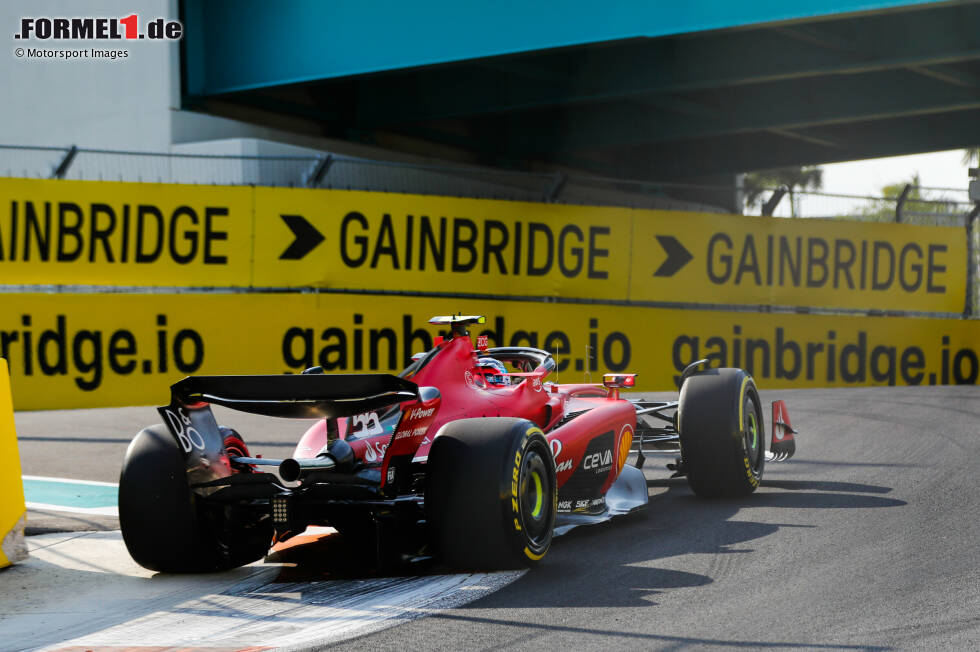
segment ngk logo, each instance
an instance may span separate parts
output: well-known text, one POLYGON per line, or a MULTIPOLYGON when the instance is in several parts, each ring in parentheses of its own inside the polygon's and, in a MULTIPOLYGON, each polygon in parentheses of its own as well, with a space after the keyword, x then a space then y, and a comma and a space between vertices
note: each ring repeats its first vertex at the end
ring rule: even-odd
POLYGON ((141 23, 140 16, 135 13, 121 18, 95 17, 78 18, 56 17, 37 17, 21 18, 20 31, 14 34, 14 39, 23 40, 135 40, 139 39, 162 40, 179 40, 183 34, 183 26, 179 21, 157 18, 141 23))

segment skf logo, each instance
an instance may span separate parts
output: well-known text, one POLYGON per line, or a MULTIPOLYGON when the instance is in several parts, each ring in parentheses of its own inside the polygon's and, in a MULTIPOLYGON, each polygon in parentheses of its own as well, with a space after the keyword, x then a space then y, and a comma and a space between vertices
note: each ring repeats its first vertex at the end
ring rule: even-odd
POLYGON ((141 25, 139 15, 135 13, 121 18, 85 18, 41 17, 21 18, 20 31, 14 34, 14 38, 20 40, 133 40, 142 39, 175 41, 181 39, 183 32, 183 26, 179 21, 156 18, 141 25))

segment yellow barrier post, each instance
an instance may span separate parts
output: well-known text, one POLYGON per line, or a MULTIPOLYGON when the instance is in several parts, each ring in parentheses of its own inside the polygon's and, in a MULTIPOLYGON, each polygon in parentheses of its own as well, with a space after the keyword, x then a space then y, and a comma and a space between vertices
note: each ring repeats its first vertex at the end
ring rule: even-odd
POLYGON ((7 362, 0 357, 0 459, 7 460, 7 471, 0 475, 0 531, 0 567, 4 567, 27 558, 27 550, 24 540, 24 529, 26 517, 26 510, 14 417, 12 397, 7 362))

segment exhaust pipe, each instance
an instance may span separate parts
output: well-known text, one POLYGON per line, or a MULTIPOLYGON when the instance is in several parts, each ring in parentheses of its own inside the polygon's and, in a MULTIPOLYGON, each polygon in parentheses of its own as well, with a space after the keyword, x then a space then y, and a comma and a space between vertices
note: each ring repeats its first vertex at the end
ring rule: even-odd
POLYGON ((333 469, 337 466, 335 460, 330 457, 322 456, 323 457, 301 459, 289 458, 282 461, 279 466, 279 475, 285 481, 290 482, 298 480, 308 472, 316 470, 324 470, 328 471, 333 469))
POLYGON ((337 439, 331 441, 319 452, 315 458, 287 459, 282 461, 279 466, 280 477, 284 480, 290 482, 300 479, 313 471, 329 471, 334 470, 342 472, 347 472, 351 470, 355 457, 352 447, 344 440, 337 439))

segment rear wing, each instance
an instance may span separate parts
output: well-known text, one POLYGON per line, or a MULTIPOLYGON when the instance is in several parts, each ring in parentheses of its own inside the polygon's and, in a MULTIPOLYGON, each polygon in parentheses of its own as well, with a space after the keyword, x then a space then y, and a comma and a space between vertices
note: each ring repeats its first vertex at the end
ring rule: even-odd
POLYGON ((190 376, 172 385, 172 405, 195 406, 200 403, 216 404, 240 411, 267 416, 294 418, 338 418, 369 412, 394 404, 419 398, 418 386, 409 380, 386 374, 360 374, 330 375, 316 374, 284 375, 213 376, 190 376))
POLYGON ((210 403, 249 413, 274 417, 328 419, 357 415, 407 401, 418 401, 420 397, 419 387, 409 380, 385 374, 333 375, 303 375, 203 376, 187 377, 171 386, 171 404, 157 409, 183 452, 189 479, 195 483, 205 483, 230 474, 229 459, 224 453, 224 438, 210 408, 210 403))

